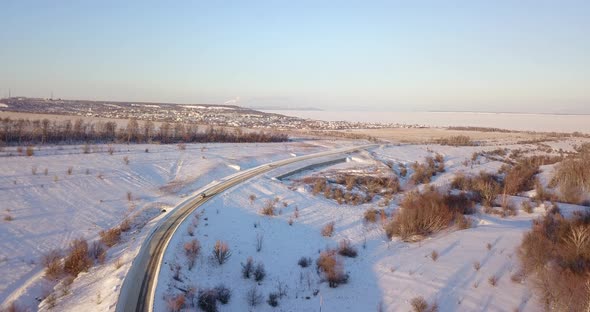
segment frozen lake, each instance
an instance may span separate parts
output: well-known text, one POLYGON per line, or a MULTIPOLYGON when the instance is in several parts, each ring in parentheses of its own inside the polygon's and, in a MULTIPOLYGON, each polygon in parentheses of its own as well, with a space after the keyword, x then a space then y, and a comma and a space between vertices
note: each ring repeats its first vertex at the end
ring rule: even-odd
POLYGON ((578 132, 590 133, 590 115, 533 114, 511 113, 487 113, 465 112, 380 112, 370 111, 366 112, 360 111, 304 111, 275 110, 266 112, 278 113, 285 115, 329 121, 335 121, 342 120, 347 121, 392 123, 425 125, 434 127, 461 126, 491 127, 515 130, 569 132, 578 132))

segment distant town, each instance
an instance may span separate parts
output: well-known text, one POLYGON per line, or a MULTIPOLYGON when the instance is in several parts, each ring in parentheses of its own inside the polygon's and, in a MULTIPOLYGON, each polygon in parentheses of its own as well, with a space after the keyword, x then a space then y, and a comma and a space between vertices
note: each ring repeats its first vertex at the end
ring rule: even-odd
POLYGON ((121 119, 133 119, 160 122, 174 122, 204 124, 214 126, 285 130, 293 129, 330 130, 365 129, 394 128, 420 128, 425 127, 420 125, 406 125, 394 123, 375 123, 340 121, 321 121, 287 116, 279 114, 263 112, 247 108, 231 105, 203 104, 185 104, 136 102, 94 101, 19 97, 12 97, 0 99, 0 111, 5 111, 25 113, 33 113, 121 119))

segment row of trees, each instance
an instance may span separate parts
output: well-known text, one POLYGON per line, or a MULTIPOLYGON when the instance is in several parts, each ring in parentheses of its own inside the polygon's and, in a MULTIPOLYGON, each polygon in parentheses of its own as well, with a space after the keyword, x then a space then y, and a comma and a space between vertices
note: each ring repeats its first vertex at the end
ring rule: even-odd
POLYGON ((118 127, 117 123, 113 121, 87 122, 81 119, 74 120, 52 121, 45 119, 40 120, 18 119, 6 118, 0 120, 0 144, 43 144, 110 143, 114 142, 125 143, 147 143, 151 142, 172 143, 186 142, 191 143, 228 142, 232 143, 275 142, 283 142, 289 140, 286 134, 258 132, 244 132, 239 128, 230 130, 219 128, 209 127, 204 131, 199 131, 198 126, 190 124, 164 122, 158 127, 151 121, 142 121, 141 123, 134 119, 129 120, 126 127, 118 127))

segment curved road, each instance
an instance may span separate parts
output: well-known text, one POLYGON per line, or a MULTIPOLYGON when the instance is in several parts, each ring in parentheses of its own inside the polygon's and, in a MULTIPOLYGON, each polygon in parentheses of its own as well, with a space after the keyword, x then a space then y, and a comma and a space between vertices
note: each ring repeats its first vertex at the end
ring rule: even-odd
POLYGON ((246 180, 274 169, 278 167, 310 159, 353 152, 377 146, 378 145, 366 145, 301 156, 274 162, 256 167, 224 178, 221 182, 186 200, 179 205, 156 227, 143 243, 138 254, 134 260, 131 267, 124 280, 116 307, 116 312, 135 311, 153 311, 155 290, 157 285, 160 268, 164 253, 172 236, 182 221, 198 207, 216 195, 246 180))

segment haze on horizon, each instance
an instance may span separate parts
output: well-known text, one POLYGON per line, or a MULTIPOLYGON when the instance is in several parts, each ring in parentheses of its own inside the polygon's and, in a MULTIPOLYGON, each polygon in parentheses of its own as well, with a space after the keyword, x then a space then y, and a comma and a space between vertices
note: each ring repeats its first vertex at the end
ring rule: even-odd
POLYGON ((7 1, 2 3, 0 14, 0 97, 7 96, 9 87, 14 95, 24 96, 65 98, 190 103, 235 103, 242 106, 295 108, 314 107, 330 110, 341 109, 361 109, 377 111, 476 111, 590 113, 590 1, 383 1, 361 2, 335 1, 282 1, 176 2, 172 4, 148 1, 7 1))

